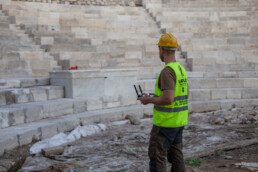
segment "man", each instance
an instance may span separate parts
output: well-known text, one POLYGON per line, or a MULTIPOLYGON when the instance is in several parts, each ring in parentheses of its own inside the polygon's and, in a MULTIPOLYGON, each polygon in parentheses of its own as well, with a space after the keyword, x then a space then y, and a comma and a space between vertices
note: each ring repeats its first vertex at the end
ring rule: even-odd
POLYGON ((149 168, 150 166, 150 172, 166 172, 166 157, 171 164, 172 162, 171 172, 185 172, 185 168, 182 150, 182 135, 184 127, 188 122, 188 92, 187 75, 185 70, 183 66, 176 62, 175 56, 175 52, 178 47, 177 39, 171 34, 163 34, 160 39, 159 44, 158 42, 160 58, 162 62, 165 62, 165 66, 159 75, 156 81, 155 88, 155 96, 153 97, 144 93, 144 96, 139 98, 142 104, 146 105, 150 103, 154 104, 153 113, 153 126, 151 132, 148 154, 150 159, 149 168))

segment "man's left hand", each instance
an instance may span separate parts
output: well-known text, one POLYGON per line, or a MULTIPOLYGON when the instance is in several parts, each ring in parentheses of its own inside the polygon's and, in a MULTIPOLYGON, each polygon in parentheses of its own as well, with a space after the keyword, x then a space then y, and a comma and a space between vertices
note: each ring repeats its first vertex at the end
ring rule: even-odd
POLYGON ((138 100, 140 100, 142 104, 146 105, 150 103, 149 100, 150 97, 145 93, 143 93, 143 97, 139 97, 138 100))

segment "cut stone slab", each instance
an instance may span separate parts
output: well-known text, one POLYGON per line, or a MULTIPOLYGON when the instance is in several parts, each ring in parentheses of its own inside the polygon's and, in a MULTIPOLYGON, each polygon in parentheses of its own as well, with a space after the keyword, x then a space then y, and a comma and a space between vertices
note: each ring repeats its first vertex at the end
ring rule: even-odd
POLYGON ((64 151, 64 147, 60 146, 56 147, 46 148, 42 149, 42 153, 44 156, 55 155, 59 155, 63 153, 64 151))

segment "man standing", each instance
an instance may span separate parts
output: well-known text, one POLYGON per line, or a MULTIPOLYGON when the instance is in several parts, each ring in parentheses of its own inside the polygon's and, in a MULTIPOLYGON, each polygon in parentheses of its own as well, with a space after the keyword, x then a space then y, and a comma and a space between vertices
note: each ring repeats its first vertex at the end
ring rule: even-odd
POLYGON ((188 122, 188 91, 187 74, 183 66, 176 62, 175 56, 175 52, 178 47, 177 39, 171 34, 163 34, 160 39, 159 44, 158 42, 160 58, 162 62, 165 62, 165 66, 159 75, 156 81, 155 88, 155 95, 156 96, 152 97, 146 94, 138 99, 145 105, 150 103, 154 104, 153 113, 153 126, 151 132, 148 154, 150 159, 149 168, 150 166, 150 172, 166 172, 166 157, 171 164, 172 162, 171 172, 185 172, 185 168, 182 150, 182 135, 184 127, 188 122))

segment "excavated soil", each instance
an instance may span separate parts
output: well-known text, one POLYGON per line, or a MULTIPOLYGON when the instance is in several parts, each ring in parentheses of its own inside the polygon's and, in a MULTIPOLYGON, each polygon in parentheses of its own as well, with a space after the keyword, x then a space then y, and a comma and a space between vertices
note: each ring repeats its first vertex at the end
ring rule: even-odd
MULTIPOLYGON (((147 154, 149 138, 149 134, 152 126, 152 119, 142 119, 140 125, 122 124, 124 125, 109 125, 108 130, 101 133, 83 138, 71 144, 65 146, 64 154, 60 155, 53 155, 46 157, 42 155, 28 156, 28 146, 24 148, 18 148, 19 152, 24 151, 24 154, 20 153, 21 158, 20 163, 16 163, 16 169, 23 163, 24 157, 28 157, 26 161, 23 165, 24 170, 26 168, 32 171, 53 172, 79 172, 83 171, 92 172, 103 172, 110 171, 114 172, 118 171, 125 172, 143 172, 148 171, 148 158, 147 154)), ((211 122, 211 119, 218 114, 225 114, 229 111, 218 111, 220 112, 197 113, 189 115, 189 124, 185 127, 184 134, 184 156, 186 160, 191 160, 195 158, 202 162, 199 166, 195 166, 196 164, 187 165, 187 171, 192 172, 235 172, 258 171, 258 134, 257 121, 250 119, 251 122, 240 123, 234 123, 227 122, 221 123, 211 122)), ((257 108, 251 108, 230 110, 234 113, 238 112, 242 115, 248 115, 257 116, 257 108)), ((12 151, 0 158, 0 162, 7 159, 17 162, 17 158, 12 151)), ((9 171, 17 171, 14 167, 9 171)), ((168 162, 168 170, 170 165, 168 162)))

